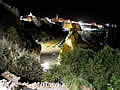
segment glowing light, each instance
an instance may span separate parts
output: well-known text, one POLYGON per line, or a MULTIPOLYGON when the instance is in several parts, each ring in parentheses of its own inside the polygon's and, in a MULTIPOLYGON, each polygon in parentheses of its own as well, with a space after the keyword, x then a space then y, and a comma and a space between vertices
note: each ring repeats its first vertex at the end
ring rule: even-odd
POLYGON ((83 25, 83 22, 79 21, 78 23, 79 25, 83 25))
POLYGON ((109 27, 111 25, 108 23, 104 25, 108 26, 106 27, 109 27))
POLYGON ((25 17, 21 16, 20 17, 21 22, 23 20, 24 21, 28 21, 28 18, 23 18, 25 17))
POLYGON ((33 16, 31 12, 30 13, 28 16, 33 16))
POLYGON ((20 16, 20 20, 23 20, 23 16, 20 16))
POLYGON ((105 27, 102 26, 104 25, 95 25, 99 27, 97 28, 101 28, 100 29, 105 27))
POLYGON ((117 25, 115 23, 114 28, 117 28, 117 25))

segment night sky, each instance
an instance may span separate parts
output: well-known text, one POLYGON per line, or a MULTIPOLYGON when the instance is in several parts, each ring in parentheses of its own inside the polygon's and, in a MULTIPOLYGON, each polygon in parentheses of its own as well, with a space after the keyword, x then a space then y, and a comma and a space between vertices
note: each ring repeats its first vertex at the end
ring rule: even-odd
MULTIPOLYGON (((93 5, 95 4, 88 6, 83 5, 77 6, 80 8, 74 7, 73 7, 59 8, 54 7, 54 9, 51 5, 51 7, 49 6, 37 8, 34 7, 35 5, 34 1, 32 5, 31 3, 31 7, 19 7, 18 7, 21 3, 24 6, 25 6, 24 2, 16 0, 3 0, 6 2, 11 5, 16 7, 20 10, 21 13, 19 14, 24 15, 29 14, 29 12, 31 12, 35 15, 39 17, 55 17, 57 13, 60 16, 58 17, 69 18, 75 20, 98 20, 102 22, 104 21, 108 22, 106 21, 114 23, 120 23, 119 18, 120 15, 118 11, 119 11, 119 8, 118 8, 114 6, 107 6, 110 4, 105 4, 107 5, 103 7, 103 5, 93 5)), ((32 3, 33 0, 31 0, 32 3)))

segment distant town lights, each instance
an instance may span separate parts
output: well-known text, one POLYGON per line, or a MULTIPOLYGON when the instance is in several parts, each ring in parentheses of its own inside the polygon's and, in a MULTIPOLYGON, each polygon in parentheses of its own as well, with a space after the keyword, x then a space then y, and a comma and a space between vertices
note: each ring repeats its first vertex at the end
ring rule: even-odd
POLYGON ((79 25, 83 25, 83 22, 81 21, 78 22, 79 25))
POLYGON ((117 28, 117 25, 115 24, 111 24, 107 23, 106 25, 105 23, 105 26, 115 28, 117 28))
POLYGON ((31 12, 30 13, 28 16, 33 16, 31 12))

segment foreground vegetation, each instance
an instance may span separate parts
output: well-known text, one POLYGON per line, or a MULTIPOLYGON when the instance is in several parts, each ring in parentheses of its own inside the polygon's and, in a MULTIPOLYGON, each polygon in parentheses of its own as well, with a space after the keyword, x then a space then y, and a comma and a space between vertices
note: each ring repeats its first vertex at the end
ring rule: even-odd
POLYGON ((23 78, 26 78, 26 80, 31 81, 39 81, 41 80, 42 70, 41 66, 40 65, 36 59, 34 58, 36 57, 34 57, 24 49, 20 49, 18 44, 12 44, 14 43, 7 41, 4 37, 1 41, 0 39, 0 71, 4 72, 5 71, 9 71, 23 78))
POLYGON ((18 44, 13 44, 12 42, 8 41, 4 38, 2 39, 0 39, 0 71, 4 72, 5 71, 9 71, 19 76, 28 80, 29 81, 37 81, 41 82, 42 81, 66 83, 71 90, 80 90, 84 87, 87 87, 92 89, 94 88, 97 90, 110 90, 110 88, 115 88, 116 90, 120 88, 120 59, 120 50, 116 49, 112 49, 111 47, 107 46, 106 45, 103 49, 96 51, 95 51, 91 49, 87 49, 77 48, 72 51, 68 52, 65 52, 61 53, 60 58, 61 56, 61 60, 57 60, 61 63, 59 65, 55 65, 52 69, 48 70, 48 72, 43 72, 41 67, 37 60, 33 56, 35 55, 32 55, 25 50, 26 49, 21 49, 18 44))
POLYGON ((42 76, 43 80, 54 81, 62 81, 66 83, 71 89, 72 90, 81 90, 79 89, 83 86, 91 88, 95 88, 97 90, 106 90, 112 88, 116 88, 116 90, 120 88, 120 54, 120 50, 116 49, 116 50, 113 49, 108 46, 107 46, 102 49, 103 50, 95 51, 94 51, 90 49, 85 49, 77 48, 70 52, 65 52, 61 54, 61 65, 57 65, 55 66, 50 70, 42 76))

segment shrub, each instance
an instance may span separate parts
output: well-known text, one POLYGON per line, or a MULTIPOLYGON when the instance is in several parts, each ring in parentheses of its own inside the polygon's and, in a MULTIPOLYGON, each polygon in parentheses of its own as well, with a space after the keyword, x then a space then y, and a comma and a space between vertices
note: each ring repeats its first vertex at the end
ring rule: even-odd
POLYGON ((31 80, 40 81, 41 79, 42 69, 39 63, 29 54, 28 53, 28 52, 24 50, 26 49, 20 49, 18 44, 13 44, 12 42, 8 42, 4 37, 3 40, 0 40, 0 63, 1 61, 0 69, 1 71, 5 71, 7 70, 11 72, 16 74, 17 75, 21 77, 28 78, 26 79, 31 80))
POLYGON ((66 68, 66 66, 57 66, 57 65, 53 66, 51 69, 48 70, 48 72, 46 72, 42 75, 42 80, 44 82, 44 81, 48 81, 48 82, 59 82, 62 81, 64 75, 68 72, 68 69, 65 69, 65 70, 63 68, 66 68), (65 71, 66 70, 66 71, 65 71))
POLYGON ((70 88, 76 86, 75 87, 77 88, 81 85, 82 86, 90 86, 92 83, 92 86, 98 90, 107 90, 108 84, 109 84, 114 88, 120 88, 119 84, 120 82, 120 76, 119 78, 120 72, 120 50, 116 49, 113 49, 108 46, 105 46, 104 48, 98 51, 94 51, 90 49, 85 49, 77 48, 70 52, 65 52, 61 53, 61 62, 60 60, 61 65, 56 66, 58 67, 53 67, 51 71, 53 72, 48 71, 49 73, 47 74, 52 76, 50 77, 56 77, 54 78, 55 80, 58 79, 64 81, 70 88), (81 84, 82 82, 84 84, 81 84), (87 83, 84 83, 85 82, 87 83))
POLYGON ((102 89, 103 90, 107 88, 107 84, 111 81, 112 77, 118 77, 118 76, 120 73, 119 69, 117 68, 120 68, 120 60, 119 62, 120 56, 120 51, 118 50, 114 50, 108 46, 105 46, 107 47, 103 47, 105 48, 101 50, 96 52, 92 50, 86 49, 88 50, 82 49, 78 49, 78 48, 73 50, 72 52, 66 53, 69 55, 64 54, 61 56, 64 56, 60 59, 62 59, 62 64, 67 64, 71 65, 71 73, 72 71, 75 75, 79 76, 79 75, 84 79, 91 83, 95 87, 98 89, 102 89))
POLYGON ((80 76, 76 76, 75 74, 71 73, 67 74, 69 75, 65 75, 63 79, 64 83, 66 83, 70 89, 71 90, 83 90, 84 87, 88 88, 92 88, 92 86, 88 81, 84 79, 80 76))

